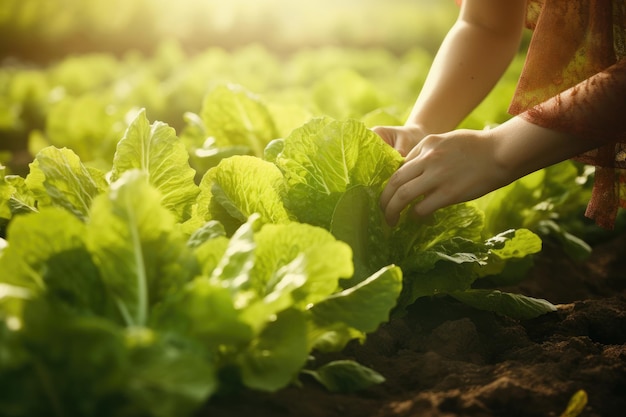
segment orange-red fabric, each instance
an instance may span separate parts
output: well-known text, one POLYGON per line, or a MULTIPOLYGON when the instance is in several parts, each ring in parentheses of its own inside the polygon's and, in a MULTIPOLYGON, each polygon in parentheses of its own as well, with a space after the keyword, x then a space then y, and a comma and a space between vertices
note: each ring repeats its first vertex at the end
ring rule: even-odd
POLYGON ((572 134, 598 143, 598 149, 579 156, 576 160, 596 166, 594 188, 586 214, 603 227, 612 229, 619 206, 626 207, 626 5, 624 0, 529 0, 527 16, 527 26, 534 31, 527 55, 525 65, 509 110, 511 114, 520 116, 532 123, 572 134))
MULTIPOLYGON (((595 220, 598 225, 609 229, 613 228, 619 205, 626 208, 626 0, 528 0, 527 11, 527 27, 533 31, 524 67, 508 112, 517 115, 534 124, 566 132, 598 143, 598 148, 573 159, 596 166, 592 196, 585 215, 595 220)), ((459 5, 463 0, 455 0, 459 5)))

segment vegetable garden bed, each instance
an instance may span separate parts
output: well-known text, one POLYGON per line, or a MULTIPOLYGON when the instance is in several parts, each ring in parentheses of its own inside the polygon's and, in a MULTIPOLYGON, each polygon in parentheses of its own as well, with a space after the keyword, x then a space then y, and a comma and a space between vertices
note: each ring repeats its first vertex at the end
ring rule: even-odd
MULTIPOLYGON (((361 51, 331 48, 301 52, 285 60, 255 45, 232 54, 213 48, 188 59, 174 44, 166 44, 150 59, 131 54, 122 59, 102 54, 73 57, 44 69, 10 65, 2 69, 0 111, 3 147, 0 184, 0 414, 8 416, 294 416, 462 416, 561 415, 571 397, 575 404, 569 415, 612 416, 624 407, 626 338, 623 215, 615 232, 601 231, 582 217, 593 173, 586 167, 568 162, 541 170, 481 199, 443 209, 427 220, 415 221, 406 212, 396 227, 387 226, 378 207, 378 195, 402 158, 367 127, 401 122, 412 99, 405 86, 419 86, 431 57, 417 49, 397 58, 379 50, 361 51)), ((515 78, 509 74, 482 106, 463 123, 465 127, 481 128, 504 119, 499 109, 515 78)))

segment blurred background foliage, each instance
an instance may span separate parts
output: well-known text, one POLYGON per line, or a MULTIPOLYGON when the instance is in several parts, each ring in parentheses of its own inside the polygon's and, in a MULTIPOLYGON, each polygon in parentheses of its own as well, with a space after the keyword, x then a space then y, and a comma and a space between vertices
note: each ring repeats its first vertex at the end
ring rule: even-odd
POLYGON ((125 129, 129 116, 138 108, 146 108, 151 119, 164 121, 180 132, 186 127, 185 112, 200 112, 204 96, 218 83, 236 83, 272 102, 273 107, 299 107, 300 116, 283 128, 288 129, 314 115, 324 114, 339 118, 360 117, 373 110, 394 104, 397 108, 390 122, 399 120, 415 98, 439 43, 456 17, 458 8, 453 0, 320 0, 313 2, 277 0, 0 0, 0 162, 16 173, 25 173, 34 154, 45 145, 68 146, 89 160, 108 159, 125 129))
POLYGON ((106 51, 118 54, 134 49, 150 54, 162 40, 177 40, 187 52, 202 50, 210 46, 218 46, 230 49, 251 43, 260 43, 276 52, 288 52, 305 47, 317 47, 323 45, 370 47, 382 46, 395 53, 400 53, 419 45, 431 51, 435 49, 459 10, 453 0, 320 0, 314 2, 286 0, 10 0, 0 0, 0 55, 5 56, 16 56, 35 61, 46 61, 71 53, 106 51))
MULTIPOLYGON (((455 0, 319 0, 314 2, 277 0, 0 0, 0 163, 11 173, 25 175, 34 155, 47 145, 72 148, 85 162, 105 169, 131 118, 143 107, 150 119, 166 122, 185 138, 195 131, 195 139, 189 149, 201 148, 208 132, 194 121, 194 114, 207 114, 209 109, 221 106, 210 102, 215 86, 236 83, 265 103, 275 120, 279 137, 316 116, 360 119, 369 126, 380 124, 403 124, 422 85, 439 44, 459 13, 455 0)), ((464 121, 463 127, 480 128, 505 121, 509 116, 506 111, 524 58, 522 53, 488 99, 464 121)))

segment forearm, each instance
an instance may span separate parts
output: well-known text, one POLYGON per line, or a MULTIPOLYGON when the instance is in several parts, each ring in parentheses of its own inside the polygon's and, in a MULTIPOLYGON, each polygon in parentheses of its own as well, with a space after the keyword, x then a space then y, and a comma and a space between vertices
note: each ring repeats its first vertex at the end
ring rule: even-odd
POLYGON ((504 123, 486 132, 489 140, 493 141, 493 158, 497 168, 496 172, 506 172, 505 182, 510 182, 535 171, 574 157, 601 145, 584 138, 564 132, 543 127, 529 122, 520 117, 516 116, 504 123))
POLYGON ((614 65, 515 117, 492 130, 489 134, 497 138, 498 161, 520 176, 555 163, 578 156, 586 152, 614 142, 626 141, 626 59, 622 59, 614 65))
POLYGON ((522 0, 465 0, 459 18, 444 40, 436 56, 430 71, 406 124, 421 126, 427 133, 440 133, 454 129, 485 97, 498 81, 517 52, 523 28, 526 1, 522 0))

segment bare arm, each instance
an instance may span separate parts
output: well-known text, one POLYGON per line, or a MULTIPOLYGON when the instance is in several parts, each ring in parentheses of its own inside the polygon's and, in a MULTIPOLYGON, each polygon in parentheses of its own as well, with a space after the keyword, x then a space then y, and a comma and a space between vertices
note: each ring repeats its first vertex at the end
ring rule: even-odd
POLYGON ((551 113, 559 129, 546 128, 525 120, 529 115, 521 114, 490 130, 456 130, 441 134, 429 135, 416 145, 406 157, 406 162, 392 176, 381 196, 381 205, 390 224, 395 224, 402 210, 420 196, 424 197, 415 207, 416 215, 427 215, 442 207, 476 198, 503 186, 527 174, 614 141, 616 132, 624 132, 626 121, 622 114, 626 104, 626 59, 621 61, 531 110, 551 113), (568 130, 568 124, 579 126, 576 134, 568 130), (586 106, 576 105, 586 102, 586 106))
POLYGON ((606 69, 495 128, 489 133, 498 140, 494 144, 496 163, 508 171, 508 176, 513 180, 534 171, 576 156, 619 140, 623 141, 626 130, 626 119, 623 114, 626 107, 626 57, 606 69))
POLYGON ((404 156, 423 138, 428 134, 445 132, 455 128, 485 97, 498 81, 515 55, 518 49, 524 25, 526 6, 526 0, 464 0, 457 20, 444 39, 410 115, 404 126, 380 126, 372 129, 404 156))
POLYGON ((385 141, 399 150, 407 148, 405 163, 393 174, 381 196, 381 206, 389 223, 395 225, 402 210, 415 200, 416 215, 427 215, 442 207, 476 198, 503 186, 529 173, 602 146, 625 141, 626 118, 623 113, 626 106, 626 58, 619 62, 502 124, 491 130, 453 130, 457 124, 489 90, 503 69, 507 48, 503 46, 500 52, 494 54, 496 46, 502 42, 512 45, 496 36, 489 45, 468 55, 486 33, 497 33, 496 27, 485 32, 486 22, 507 21, 487 18, 493 13, 503 13, 509 7, 508 24, 514 24, 513 12, 525 6, 525 0, 503 1, 499 6, 497 0, 465 0, 461 16, 444 43, 426 83, 405 126, 378 128, 377 132, 385 141), (462 50, 455 49, 467 42, 462 50))
POLYGON ((458 19, 445 38, 436 56, 421 92, 406 123, 408 125, 419 125, 427 134, 444 132, 454 129, 488 94, 503 74, 518 50, 523 29, 526 9, 526 0, 465 0, 462 5, 458 19))

